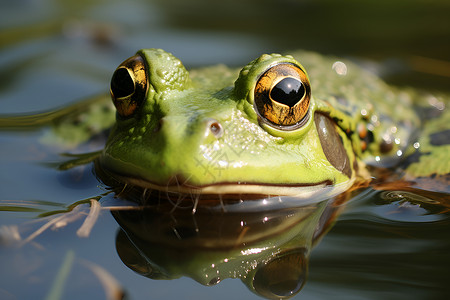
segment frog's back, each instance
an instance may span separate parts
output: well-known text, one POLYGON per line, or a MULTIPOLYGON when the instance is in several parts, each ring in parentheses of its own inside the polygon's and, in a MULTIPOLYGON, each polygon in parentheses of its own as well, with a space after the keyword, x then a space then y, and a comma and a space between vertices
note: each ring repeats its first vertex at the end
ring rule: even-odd
POLYGON ((434 184, 439 185, 430 188, 441 191, 450 192, 449 186, 450 178, 450 114, 447 108, 450 103, 449 95, 434 95, 409 88, 402 89, 390 86, 374 74, 348 61, 341 61, 309 52, 298 51, 292 54, 296 59, 302 62, 308 71, 311 82, 314 97, 342 114, 336 120, 339 125, 347 130, 349 136, 353 141, 355 152, 367 163, 377 166, 401 168, 401 173, 404 179, 412 181, 421 181, 425 178, 433 180, 434 184))

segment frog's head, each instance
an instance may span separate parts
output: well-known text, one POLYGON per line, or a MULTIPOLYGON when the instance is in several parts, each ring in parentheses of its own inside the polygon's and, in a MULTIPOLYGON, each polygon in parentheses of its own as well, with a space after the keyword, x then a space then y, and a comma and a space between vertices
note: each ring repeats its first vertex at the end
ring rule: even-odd
POLYGON ((139 50, 136 55, 123 62, 114 73, 111 83, 111 95, 117 110, 117 120, 99 162, 100 167, 107 173, 125 183, 148 189, 188 194, 243 195, 298 195, 305 198, 323 192, 325 187, 334 194, 348 188, 355 177, 353 167, 355 160, 351 144, 344 131, 336 125, 328 109, 320 109, 326 106, 314 98, 307 73, 300 63, 290 56, 272 55, 263 55, 246 66, 239 72, 219 66, 197 70, 189 74, 179 60, 170 54, 158 49, 139 50))

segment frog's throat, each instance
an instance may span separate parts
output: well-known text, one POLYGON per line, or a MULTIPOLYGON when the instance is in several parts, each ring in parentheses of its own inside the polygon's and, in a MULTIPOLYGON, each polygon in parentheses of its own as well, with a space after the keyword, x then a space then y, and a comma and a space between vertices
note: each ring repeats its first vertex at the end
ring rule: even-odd
POLYGON ((202 195, 259 195, 282 196, 293 196, 305 199, 309 199, 319 195, 328 197, 332 197, 342 193, 349 189, 355 183, 355 178, 352 178, 345 182, 338 184, 334 184, 330 181, 326 181, 313 184, 298 184, 294 185, 282 184, 252 183, 228 183, 228 182, 203 185, 194 185, 184 182, 177 182, 166 185, 159 185, 139 178, 127 177, 122 179, 128 184, 146 189, 168 192, 195 195, 195 194, 202 195))

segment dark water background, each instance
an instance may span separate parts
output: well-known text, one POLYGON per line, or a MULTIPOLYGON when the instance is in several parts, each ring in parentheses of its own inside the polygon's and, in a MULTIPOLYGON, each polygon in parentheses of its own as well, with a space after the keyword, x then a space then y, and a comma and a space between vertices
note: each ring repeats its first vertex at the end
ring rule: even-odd
MULTIPOLYGON (((391 83, 441 91, 450 91, 450 1, 267 1, 173 1, 66 1, 0 0, 0 111, 2 115, 51 110, 107 91, 111 74, 118 64, 141 48, 158 47, 174 53, 188 68, 217 63, 239 66, 264 53, 301 48, 360 60, 371 59, 373 67, 391 83)), ((15 235, 7 230, 17 227, 22 239, 45 223, 36 217, 42 212, 59 210, 76 201, 98 195, 103 191, 89 166, 62 172, 55 169, 55 164, 64 160, 59 154, 68 150, 41 141, 50 133, 45 127, 32 130, 0 132, 0 221, 2 235, 0 250, 0 299, 49 299, 61 266, 74 254, 74 260, 65 284, 55 285, 62 288, 62 299, 105 299, 105 292, 98 279, 85 265, 94 263, 109 272, 125 290, 130 299, 259 299, 238 280, 226 280, 213 287, 205 287, 186 277, 174 280, 151 280, 138 275, 125 266, 118 257, 115 244, 118 225, 109 212, 103 211, 89 238, 79 238, 75 233, 82 223, 81 218, 57 230, 48 230, 31 242, 20 248, 10 245, 15 235)), ((351 201, 335 225, 310 255, 308 283, 296 298, 311 299, 446 299, 450 294, 448 286, 450 279, 450 219, 447 212, 396 201, 389 203, 378 192, 368 191, 351 201)), ((93 143, 88 150, 101 149, 102 145, 93 143)), ((115 203, 111 196, 106 203, 115 203)))

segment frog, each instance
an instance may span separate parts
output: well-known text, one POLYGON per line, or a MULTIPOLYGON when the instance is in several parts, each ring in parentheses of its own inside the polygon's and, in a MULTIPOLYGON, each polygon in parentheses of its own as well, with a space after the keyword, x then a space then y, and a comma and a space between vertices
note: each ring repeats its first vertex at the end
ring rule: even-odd
POLYGON ((416 89, 389 86, 375 74, 351 62, 304 51, 295 51, 288 54, 263 54, 242 68, 232 68, 222 65, 201 68, 188 71, 177 57, 161 49, 143 49, 119 65, 112 75, 110 93, 116 111, 116 120, 105 146, 95 161, 96 173, 108 186, 120 186, 118 194, 138 201, 144 207, 137 211, 117 211, 112 213, 121 228, 116 237, 117 251, 124 264, 139 274, 154 279, 171 279, 187 276, 206 286, 214 285, 227 278, 238 278, 253 292, 267 299, 290 298, 299 292, 305 284, 311 250, 331 227, 354 192, 370 186, 375 189, 413 192, 424 197, 410 197, 409 202, 419 199, 421 205, 448 205, 450 162, 450 128, 447 96, 426 93, 416 89))
POLYGON ((146 194, 156 193, 165 197, 194 203, 194 209, 199 204, 217 205, 227 199, 242 202, 253 197, 289 197, 291 203, 329 198, 372 182, 374 170, 394 170, 395 185, 380 185, 387 190, 391 186, 398 187, 398 182, 407 182, 409 187, 449 193, 450 154, 448 98, 419 92, 415 89, 391 87, 374 74, 352 63, 306 51, 297 51, 290 54, 263 54, 242 68, 229 68, 223 65, 202 68, 188 72, 179 59, 163 49, 142 49, 121 64, 114 72, 111 81, 110 94, 116 110, 116 121, 104 148, 96 161, 96 170, 100 178, 140 189, 146 194))

